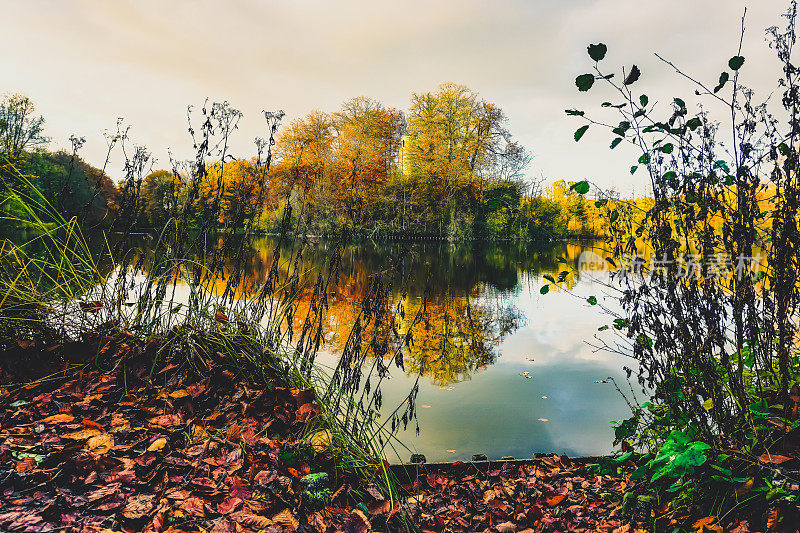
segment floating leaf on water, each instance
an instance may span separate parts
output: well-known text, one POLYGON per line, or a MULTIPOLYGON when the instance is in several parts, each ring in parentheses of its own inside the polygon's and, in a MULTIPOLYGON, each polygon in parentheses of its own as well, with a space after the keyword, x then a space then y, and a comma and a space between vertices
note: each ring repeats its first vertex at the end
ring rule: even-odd
POLYGON ((550 420, 546 418, 539 418, 538 420, 542 422, 547 422, 550 420))

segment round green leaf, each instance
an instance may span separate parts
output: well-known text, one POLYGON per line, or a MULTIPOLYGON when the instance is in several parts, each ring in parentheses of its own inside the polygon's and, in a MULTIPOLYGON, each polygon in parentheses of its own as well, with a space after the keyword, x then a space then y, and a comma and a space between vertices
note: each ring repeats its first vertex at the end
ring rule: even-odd
POLYGON ((589 55, 593 60, 597 62, 603 60, 607 52, 607 46, 601 42, 597 44, 590 44, 587 49, 589 55))
POLYGON ((584 92, 590 89, 594 83, 595 79, 594 75, 590 74, 582 74, 577 77, 575 81, 576 85, 580 91, 584 92))
POLYGON ((570 186, 570 189, 574 190, 580 194, 586 194, 589 190, 590 187, 587 181, 583 180, 575 183, 570 186))
POLYGON ((729 60, 728 65, 730 69, 736 71, 741 68, 745 61, 745 58, 742 56, 734 56, 729 60))
POLYGON ((595 296, 591 296, 587 298, 587 302, 591 305, 595 305, 597 304, 597 300, 595 296))
POLYGON ((540 289, 540 294, 542 294, 543 295, 548 293, 549 291, 549 285, 543 285, 540 289))

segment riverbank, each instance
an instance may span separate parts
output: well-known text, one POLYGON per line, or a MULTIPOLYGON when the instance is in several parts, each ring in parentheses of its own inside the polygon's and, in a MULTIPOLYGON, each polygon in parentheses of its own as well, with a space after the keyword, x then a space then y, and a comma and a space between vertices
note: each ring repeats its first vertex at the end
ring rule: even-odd
POLYGON ((127 331, 111 336, 87 335, 79 342, 50 346, 23 343, 6 353, 1 366, 0 411, 0 528, 9 531, 327 531, 472 530, 521 531, 530 526, 539 531, 556 531, 568 524, 585 524, 609 532, 621 525, 621 479, 586 474, 585 465, 550 456, 527 466, 508 463, 484 471, 458 462, 450 472, 415 471, 398 485, 379 486, 371 481, 391 477, 382 461, 356 467, 344 460, 346 453, 321 423, 320 405, 313 390, 292 389, 285 379, 268 369, 258 380, 239 371, 230 356, 214 350, 203 356, 203 373, 186 357, 161 358, 164 339, 138 340, 127 331), (577 513, 577 507, 600 490, 620 496, 612 500, 598 500, 594 511, 577 513))

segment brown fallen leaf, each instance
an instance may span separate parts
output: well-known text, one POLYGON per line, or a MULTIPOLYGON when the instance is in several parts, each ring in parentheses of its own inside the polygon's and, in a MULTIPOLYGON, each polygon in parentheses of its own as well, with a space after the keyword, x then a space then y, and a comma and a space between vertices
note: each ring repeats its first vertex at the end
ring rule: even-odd
POLYGON ((132 520, 139 519, 143 517, 150 512, 153 506, 154 495, 146 494, 138 494, 130 497, 127 501, 125 507, 122 512, 122 515, 127 518, 132 520))
POLYGON ((285 509, 271 518, 272 522, 283 527, 285 531, 296 531, 299 526, 299 522, 289 509, 285 509))
POLYGON ((215 313, 215 317, 214 317, 217 322, 224 323, 228 323, 229 319, 223 312, 219 311, 215 313))

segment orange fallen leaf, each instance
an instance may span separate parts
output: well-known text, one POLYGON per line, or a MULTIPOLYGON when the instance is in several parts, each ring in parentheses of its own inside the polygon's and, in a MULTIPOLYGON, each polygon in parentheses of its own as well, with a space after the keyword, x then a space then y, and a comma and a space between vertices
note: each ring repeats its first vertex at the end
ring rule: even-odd
POLYGON ((97 429, 102 431, 104 427, 100 424, 94 421, 86 419, 82 419, 83 426, 84 425, 88 427, 93 427, 97 429))
POLYGON ((566 497, 566 495, 562 494, 560 494, 547 499, 547 503, 549 507, 553 507, 557 505, 563 501, 566 497))
POLYGON ((86 446, 87 450, 97 454, 106 454, 114 445, 114 437, 107 433, 102 433, 102 434, 94 436, 88 439, 86 446))
POLYGON ((185 389, 181 389, 173 392, 169 394, 169 397, 176 399, 183 398, 189 396, 189 392, 185 389))
POLYGON ((217 322, 224 323, 228 322, 228 317, 223 312, 219 311, 215 313, 215 319, 217 322))
POLYGON ((147 449, 147 451, 152 452, 160 451, 162 449, 166 446, 167 442, 166 438, 162 437, 154 441, 147 449))
POLYGON ((41 421, 46 424, 53 424, 68 423, 74 421, 74 416, 64 413, 54 415, 50 416, 41 421))
POLYGON ((764 454, 759 456, 759 460, 764 463, 773 464, 781 464, 791 460, 791 458, 782 455, 770 454, 764 454))

